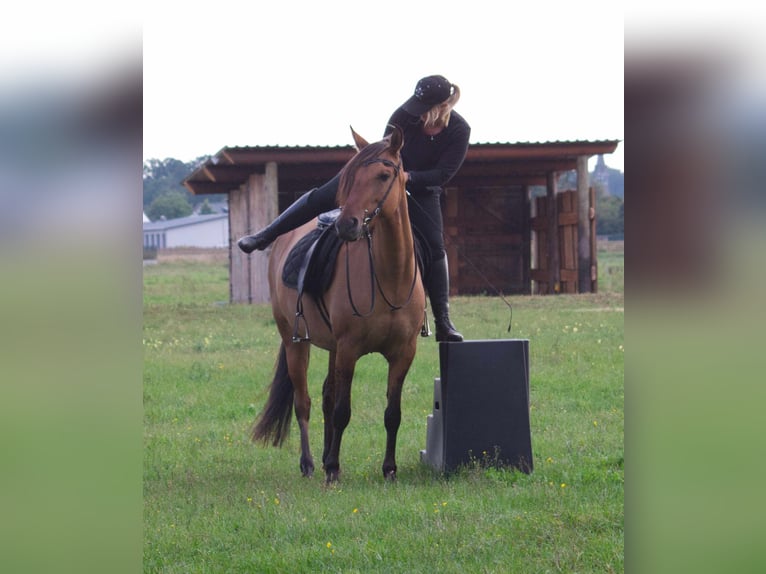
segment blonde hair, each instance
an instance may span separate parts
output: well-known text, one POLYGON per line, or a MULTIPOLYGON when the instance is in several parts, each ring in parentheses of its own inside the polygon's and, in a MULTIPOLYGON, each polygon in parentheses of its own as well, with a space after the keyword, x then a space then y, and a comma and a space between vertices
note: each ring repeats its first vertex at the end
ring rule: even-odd
POLYGON ((456 84, 452 84, 452 94, 443 102, 434 106, 420 117, 424 123, 424 127, 429 128, 441 125, 445 127, 448 125, 452 109, 456 105, 460 98, 460 89, 456 84))

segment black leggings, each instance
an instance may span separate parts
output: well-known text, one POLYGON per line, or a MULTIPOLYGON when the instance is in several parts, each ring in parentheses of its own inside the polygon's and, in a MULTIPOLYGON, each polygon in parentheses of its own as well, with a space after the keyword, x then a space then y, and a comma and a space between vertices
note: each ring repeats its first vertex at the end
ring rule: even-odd
POLYGON ((441 202, 442 189, 438 187, 430 187, 423 191, 419 191, 408 196, 408 210, 412 226, 425 242, 430 252, 431 263, 441 261, 446 255, 444 244, 441 202))
MULTIPOLYGON (((430 187, 408 196, 408 208, 411 224, 418 234, 426 243, 431 256, 431 262, 437 262, 445 257, 441 203, 442 187, 430 187)), ((312 191, 308 202, 316 215, 334 209, 339 181, 339 174, 326 183, 312 191)))

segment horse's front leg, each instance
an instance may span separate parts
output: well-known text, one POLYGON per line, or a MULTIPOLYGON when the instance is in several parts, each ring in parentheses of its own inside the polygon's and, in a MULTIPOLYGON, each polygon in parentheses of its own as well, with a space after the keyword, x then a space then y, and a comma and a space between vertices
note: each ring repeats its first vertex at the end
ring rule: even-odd
POLYGON ((387 357, 389 364, 387 394, 388 401, 384 416, 384 422, 386 430, 386 449, 382 469, 385 480, 392 481, 396 479, 397 468, 395 455, 398 430, 401 422, 401 397, 404 381, 414 358, 415 345, 412 345, 412 349, 407 349, 403 352, 387 357))
POLYGON ((339 349, 336 353, 334 374, 335 400, 332 412, 332 436, 324 463, 327 483, 331 483, 338 480, 340 472, 339 455, 343 433, 349 422, 351 415, 351 388, 357 357, 339 349))
POLYGON ((322 402, 322 407, 324 419, 324 444, 322 458, 323 465, 326 463, 334 433, 333 428, 333 413, 335 406, 335 352, 330 350, 328 365, 328 373, 324 382, 322 392, 323 401, 322 402))

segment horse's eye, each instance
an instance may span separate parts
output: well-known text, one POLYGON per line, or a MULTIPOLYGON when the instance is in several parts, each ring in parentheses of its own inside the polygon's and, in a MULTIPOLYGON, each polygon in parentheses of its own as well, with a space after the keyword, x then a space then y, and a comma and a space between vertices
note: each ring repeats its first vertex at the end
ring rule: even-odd
POLYGON ((376 177, 380 180, 384 182, 388 180, 390 176, 391 175, 387 172, 382 172, 376 177))

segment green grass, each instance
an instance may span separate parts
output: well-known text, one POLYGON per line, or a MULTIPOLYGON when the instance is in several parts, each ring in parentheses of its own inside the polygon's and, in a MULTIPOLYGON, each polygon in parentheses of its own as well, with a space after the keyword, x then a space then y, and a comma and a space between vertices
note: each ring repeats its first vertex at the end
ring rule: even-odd
MULTIPOLYGON (((513 331, 508 335, 509 310, 496 298, 458 297, 452 300, 453 320, 468 339, 525 338, 530 340, 531 425, 535 470, 528 476, 511 470, 471 466, 445 478, 420 463, 419 452, 425 445, 427 416, 431 411, 434 376, 438 376, 438 351, 433 339, 423 339, 403 391, 403 415, 398 444, 398 482, 385 484, 381 470, 384 449, 385 363, 378 355, 364 357, 357 367, 352 394, 352 416, 341 451, 341 481, 327 488, 320 468, 312 480, 300 477, 297 424, 283 449, 257 446, 249 441, 249 428, 263 405, 279 342, 269 306, 221 304, 228 299, 228 276, 224 263, 160 262, 144 269, 144 572, 622 572, 624 524, 623 415, 623 284, 596 295, 509 298, 513 306, 513 331)), ((320 459, 322 435, 321 388, 328 354, 314 348, 310 368, 310 388, 314 404, 311 429, 314 458, 320 459)), ((612 265, 622 268, 614 253, 612 265)))

